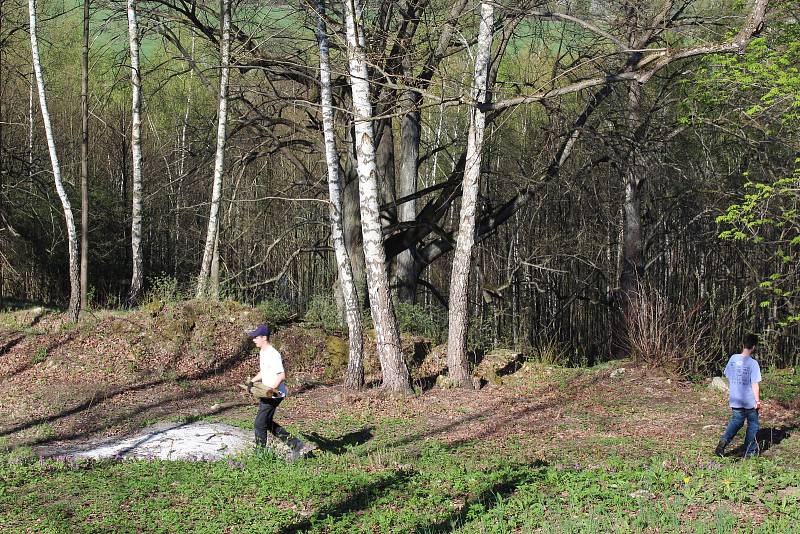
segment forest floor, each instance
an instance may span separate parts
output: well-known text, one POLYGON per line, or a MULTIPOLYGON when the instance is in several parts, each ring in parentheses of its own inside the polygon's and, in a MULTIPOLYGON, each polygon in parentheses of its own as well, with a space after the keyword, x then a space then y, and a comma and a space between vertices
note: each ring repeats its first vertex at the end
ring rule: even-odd
MULTIPOLYGON (((41 448, 123 436, 157 422, 202 420, 251 429, 256 406, 235 385, 255 373, 256 359, 244 332, 263 319, 258 310, 232 303, 153 304, 133 312, 97 312, 71 326, 56 314, 31 309, 0 315, 0 514, 0 526, 18 532, 306 532, 688 532, 793 531, 800 520, 800 435, 791 435, 800 421, 799 380, 793 369, 765 372, 761 416, 763 456, 753 460, 714 457, 711 453, 729 414, 724 395, 701 383, 689 383, 665 372, 616 361, 589 368, 563 368, 525 360, 516 370, 477 391, 432 388, 431 374, 442 368, 434 350, 424 350, 413 362, 417 395, 393 398, 374 388, 359 393, 345 392, 337 378, 345 343, 317 328, 288 326, 275 337, 290 375, 290 396, 281 404, 276 419, 320 447, 315 457, 287 465, 274 457, 249 453, 218 462, 44 460, 37 456, 41 448)), ((406 338, 406 353, 419 352, 425 340, 406 338)), ((367 376, 375 380, 376 362, 368 347, 367 376)))

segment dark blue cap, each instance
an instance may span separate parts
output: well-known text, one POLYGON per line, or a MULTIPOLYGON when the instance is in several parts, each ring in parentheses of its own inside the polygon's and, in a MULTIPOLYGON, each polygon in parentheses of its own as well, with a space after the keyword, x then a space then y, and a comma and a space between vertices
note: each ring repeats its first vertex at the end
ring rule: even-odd
POLYGON ((269 337, 271 334, 270 328, 266 325, 262 324, 256 328, 256 329, 249 333, 249 337, 252 338, 263 336, 269 337))

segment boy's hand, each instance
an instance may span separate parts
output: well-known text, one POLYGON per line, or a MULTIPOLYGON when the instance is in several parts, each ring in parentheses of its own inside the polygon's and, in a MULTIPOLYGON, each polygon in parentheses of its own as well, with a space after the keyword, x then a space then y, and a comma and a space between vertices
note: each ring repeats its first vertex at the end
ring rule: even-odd
POLYGON ((756 400, 756 402, 755 409, 758 410, 760 409, 762 402, 761 404, 761 400, 756 400))

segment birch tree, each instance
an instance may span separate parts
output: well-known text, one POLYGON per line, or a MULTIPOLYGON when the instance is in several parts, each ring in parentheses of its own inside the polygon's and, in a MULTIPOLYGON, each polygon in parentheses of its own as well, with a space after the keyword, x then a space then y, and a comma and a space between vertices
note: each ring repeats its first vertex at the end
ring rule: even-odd
POLYGON ((371 312, 376 334, 377 351, 383 374, 383 385, 389 392, 410 392, 409 372, 401 352, 399 333, 390 294, 379 212, 379 200, 374 132, 372 122, 372 110, 364 35, 359 21, 361 13, 359 0, 345 0, 345 23, 346 27, 349 71, 353 105, 355 138, 362 230, 368 292, 371 312))
POLYGON ((70 285, 70 297, 68 311, 70 320, 74 322, 78 320, 80 309, 80 292, 78 242, 77 233, 71 205, 62 181, 60 167, 57 155, 52 125, 47 105, 44 79, 40 59, 36 27, 36 7, 35 0, 28 0, 32 61, 37 84, 41 112, 45 130, 56 190, 62 203, 68 238, 70 285))
POLYGON ((137 17, 137 0, 127 0, 127 9, 128 29, 131 69, 132 109, 131 138, 132 172, 132 214, 131 233, 132 273, 131 284, 127 301, 129 306, 135 305, 139 299, 143 284, 142 233, 142 216, 143 194, 142 175, 141 122, 141 78, 139 48, 139 42, 140 38, 137 17))
POLYGON ((227 134, 226 128, 227 116, 230 51, 230 4, 228 0, 221 0, 221 34, 220 44, 221 62, 220 85, 218 104, 218 122, 215 160, 213 178, 212 196, 203 257, 199 274, 196 294, 197 298, 205 298, 209 291, 214 295, 218 295, 218 278, 213 282, 209 277, 217 244, 219 227, 219 214, 224 168, 224 159, 227 134), (209 283, 217 286, 209 288, 209 283))
POLYGON ((328 185, 330 201, 329 210, 331 225, 331 240, 333 245, 344 305, 349 337, 349 357, 344 386, 349 389, 358 390, 364 386, 362 325, 357 291, 350 261, 345 245, 342 215, 343 206, 342 199, 342 186, 339 171, 339 164, 335 141, 333 104, 331 90, 331 81, 329 55, 329 46, 325 21, 325 6, 323 0, 317 0, 318 24, 317 30, 320 54, 320 68, 321 102, 325 151, 328 175, 328 185))
POLYGON ((451 273, 447 362, 450 378, 456 384, 463 387, 471 387, 472 383, 470 377, 466 351, 468 320, 468 292, 472 250, 475 240, 476 205, 480 178, 485 120, 485 115, 478 106, 486 101, 486 87, 492 41, 493 5, 487 2, 481 2, 481 17, 475 59, 474 76, 473 80, 466 162, 464 171, 459 226, 451 273))

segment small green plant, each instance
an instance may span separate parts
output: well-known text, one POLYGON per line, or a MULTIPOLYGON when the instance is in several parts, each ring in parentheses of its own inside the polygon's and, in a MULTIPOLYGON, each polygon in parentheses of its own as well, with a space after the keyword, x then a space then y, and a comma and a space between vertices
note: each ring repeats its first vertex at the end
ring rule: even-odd
POLYGON ((273 298, 262 301, 257 306, 257 308, 264 317, 264 321, 270 324, 278 324, 286 322, 292 315, 289 305, 282 300, 273 298))
POLYGON ((468 334, 467 347, 471 350, 478 352, 484 352, 492 349, 495 345, 495 332, 490 321, 482 321, 478 319, 470 320, 468 328, 468 334))
POLYGON ((96 309, 97 305, 97 290, 95 286, 90 285, 87 290, 87 311, 96 309))
POLYGON ((569 364, 569 355, 566 349, 553 337, 544 337, 539 339, 535 346, 532 347, 526 359, 540 364, 556 366, 563 366, 569 364))
POLYGON ((763 398, 776 400, 780 402, 787 403, 795 401, 800 395, 800 374, 797 373, 795 368, 781 369, 771 368, 764 373, 764 378, 762 382, 762 392, 763 398))
POLYGON ((339 331, 343 329, 343 324, 341 319, 335 302, 330 296, 322 295, 314 295, 309 303, 304 319, 306 322, 322 328, 329 331, 339 331))
POLYGON ((48 349, 45 347, 40 347, 36 349, 36 350, 33 356, 33 364, 37 364, 41 363, 45 361, 48 355, 48 349))
POLYGON ((185 296, 177 279, 163 272, 148 279, 148 283, 149 287, 142 301, 143 306, 154 302, 160 301, 164 303, 171 303, 183 300, 185 296))

